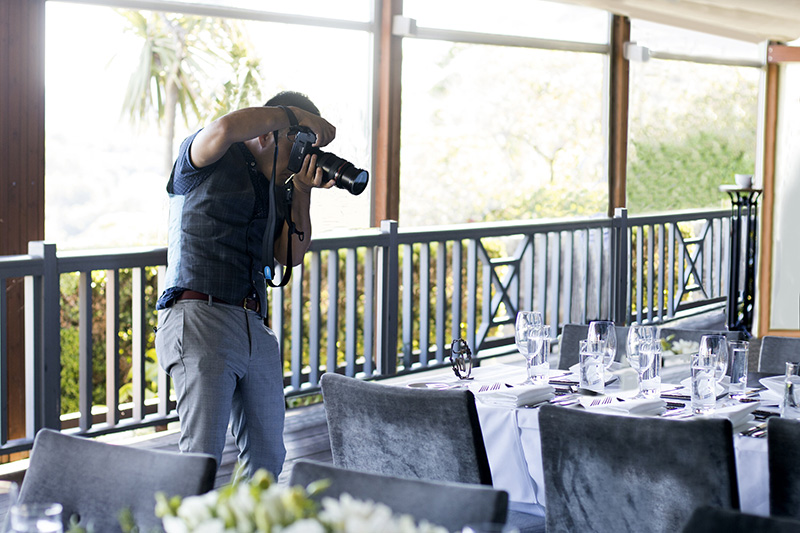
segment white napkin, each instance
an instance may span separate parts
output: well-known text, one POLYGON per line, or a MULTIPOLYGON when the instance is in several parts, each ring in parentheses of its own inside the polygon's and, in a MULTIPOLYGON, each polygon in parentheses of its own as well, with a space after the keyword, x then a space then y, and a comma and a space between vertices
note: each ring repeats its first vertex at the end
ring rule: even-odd
POLYGON ((784 376, 771 376, 759 380, 759 383, 767 388, 759 393, 759 399, 766 405, 779 405, 782 403, 784 390, 784 376))
POLYGON ((476 398, 482 402, 487 404, 505 407, 514 408, 537 403, 554 398, 554 388, 548 384, 543 385, 525 385, 508 388, 506 387, 496 390, 480 392, 475 393, 476 398))
MULTIPOLYGON (((611 364, 609 368, 604 370, 604 376, 606 384, 607 384, 616 377, 614 373, 622 369, 621 363, 615 361, 611 364)), ((580 380, 580 365, 581 364, 577 363, 569 367, 569 372, 574 375, 575 382, 580 380)))
MULTIPOLYGON (((722 380, 716 384, 716 393, 717 397, 718 397, 727 391, 730 383, 730 376, 723 376, 722 380)), ((691 377, 682 380, 680 384, 685 390, 685 394, 691 398, 691 377)))
POLYGON ((739 403, 715 409, 713 413, 706 415, 697 415, 698 418, 726 418, 731 421, 735 432, 743 426, 754 419, 752 412, 760 406, 760 402, 749 402, 747 403, 739 403))
POLYGON ((643 416, 660 414, 665 410, 666 402, 659 398, 645 398, 622 400, 613 397, 610 403, 595 405, 591 405, 599 398, 605 398, 600 396, 588 396, 581 398, 580 402, 587 410, 605 412, 612 414, 626 414, 643 416))

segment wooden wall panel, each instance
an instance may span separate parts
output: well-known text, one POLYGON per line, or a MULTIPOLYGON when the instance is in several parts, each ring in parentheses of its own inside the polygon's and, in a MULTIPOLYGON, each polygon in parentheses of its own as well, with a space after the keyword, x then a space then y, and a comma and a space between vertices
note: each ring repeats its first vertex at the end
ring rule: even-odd
MULTIPOLYGON (((44 67, 45 45, 45 0, 1 0, 0 5, 0 255, 27 254, 28 241, 44 239, 44 67)), ((24 436, 24 297, 22 280, 9 280, 7 287, 0 287, 8 293, 8 375, 12 376, 2 388, 8 396, 9 408, 10 438, 24 436)))

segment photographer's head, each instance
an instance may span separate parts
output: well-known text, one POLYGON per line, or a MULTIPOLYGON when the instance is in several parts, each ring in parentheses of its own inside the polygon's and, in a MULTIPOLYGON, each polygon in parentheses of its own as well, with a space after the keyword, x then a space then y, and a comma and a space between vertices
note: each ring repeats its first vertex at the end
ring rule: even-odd
POLYGON ((320 116, 322 115, 316 105, 304 94, 294 91, 282 91, 271 98, 263 105, 267 107, 274 106, 290 106, 297 107, 315 115, 320 116))

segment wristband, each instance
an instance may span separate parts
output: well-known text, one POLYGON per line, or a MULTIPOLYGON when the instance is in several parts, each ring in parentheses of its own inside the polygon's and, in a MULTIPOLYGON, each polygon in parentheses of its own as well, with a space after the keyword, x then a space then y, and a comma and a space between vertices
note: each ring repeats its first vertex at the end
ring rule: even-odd
POLYGON ((286 106, 280 105, 276 107, 278 107, 282 109, 286 114, 290 122, 290 127, 295 127, 299 125, 299 123, 295 115, 292 110, 288 107, 286 106))

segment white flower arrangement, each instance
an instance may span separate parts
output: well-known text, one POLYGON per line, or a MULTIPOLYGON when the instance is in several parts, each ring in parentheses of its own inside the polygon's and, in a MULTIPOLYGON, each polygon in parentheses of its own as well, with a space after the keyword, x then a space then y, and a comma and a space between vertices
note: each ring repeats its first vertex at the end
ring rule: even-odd
POLYGON ((394 515, 390 508, 383 504, 357 500, 344 493, 338 499, 326 497, 322 499, 321 508, 308 496, 318 493, 329 485, 324 481, 311 484, 307 489, 300 487, 280 487, 273 483, 272 477, 265 470, 260 470, 250 479, 237 479, 229 485, 202 495, 183 498, 176 497, 169 499, 162 493, 157 494, 156 514, 161 518, 166 533, 370 533, 376 531, 391 533, 447 533, 447 529, 422 521, 418 525, 410 515, 394 515))

